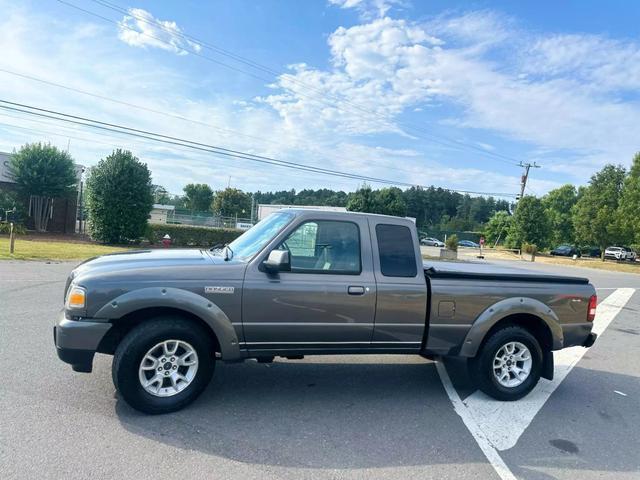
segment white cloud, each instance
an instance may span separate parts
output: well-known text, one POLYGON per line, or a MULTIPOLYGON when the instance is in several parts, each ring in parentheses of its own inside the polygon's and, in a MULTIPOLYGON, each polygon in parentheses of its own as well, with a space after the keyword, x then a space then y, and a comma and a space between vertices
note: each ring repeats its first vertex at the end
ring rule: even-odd
POLYGON ((449 12, 439 15, 424 23, 423 27, 433 35, 445 38, 451 41, 455 41, 477 52, 484 48, 496 45, 506 41, 513 42, 521 32, 517 32, 515 22, 512 18, 494 11, 486 10, 472 11, 456 14, 449 12))
POLYGON ((521 30, 511 18, 483 10, 457 16, 443 15, 422 25, 386 17, 348 28, 339 27, 328 39, 333 68, 325 71, 301 65, 279 79, 278 84, 284 91, 264 99, 292 126, 328 132, 340 131, 354 135, 402 131, 401 113, 438 102, 448 105, 447 125, 482 131, 524 144, 523 148, 531 151, 530 158, 558 162, 553 168, 585 181, 593 170, 570 168, 576 162, 596 168, 607 162, 628 162, 635 151, 640 133, 640 107, 636 100, 622 100, 625 90, 640 87, 640 49, 636 43, 608 40, 601 37, 544 35, 521 30), (318 91, 326 98, 341 98, 342 110, 316 100, 318 91), (542 147, 553 153, 538 157, 533 151, 542 147), (312 89, 300 87, 300 82, 312 89))
POLYGON ((348 9, 355 8, 364 19, 368 19, 385 16, 392 7, 403 7, 407 3, 403 0, 329 0, 330 4, 337 6, 343 9, 348 9))
POLYGON ((522 60, 524 69, 531 74, 545 75, 553 77, 571 75, 579 78, 586 83, 590 82, 598 90, 614 91, 618 89, 637 91, 640 86, 640 42, 623 42, 596 35, 564 34, 559 34, 537 39, 525 53, 522 60))
MULTIPOLYGON (((402 114, 410 111, 427 133, 432 131, 434 118, 442 120, 444 111, 449 126, 434 125, 451 132, 450 136, 500 154, 504 138, 518 143, 518 148, 546 167, 535 172, 531 185, 540 194, 572 177, 583 182, 605 162, 628 162, 640 136, 640 108, 636 102, 620 100, 639 65, 636 44, 583 36, 564 38, 519 30, 514 21, 488 11, 444 16, 422 24, 382 17, 348 28, 339 28, 328 37, 329 69, 318 69, 299 62, 274 81, 272 94, 255 100, 250 93, 230 98, 219 92, 206 96, 209 79, 204 68, 194 75, 195 62, 180 63, 180 69, 166 66, 160 58, 123 45, 106 26, 92 24, 74 24, 39 15, 0 0, 4 16, 0 23, 0 66, 113 98, 191 118, 200 123, 182 121, 20 79, 0 72, 0 97, 175 136, 297 162, 408 182, 470 190, 517 192, 520 169, 496 169, 496 162, 477 160, 460 168, 461 151, 403 133, 402 114), (622 64, 625 75, 606 77, 606 70, 622 64), (606 48, 606 53, 595 58, 598 48, 606 48), (563 61, 574 66, 563 69, 563 61)), ((71 136, 71 151, 79 162, 92 166, 115 146, 130 148, 151 166, 156 182, 175 192, 196 179, 221 189, 231 176, 233 185, 250 190, 333 187, 353 191, 361 182, 272 167, 243 160, 227 159, 141 140, 0 116, 0 122, 54 133, 40 134, 0 125, 0 150, 10 150, 25 141, 49 139, 64 147, 71 136)), ((187 47, 176 33, 172 46, 145 43, 145 35, 131 36, 127 44, 168 49, 178 54, 187 47)))
POLYGON ((128 8, 129 15, 125 15, 119 23, 119 38, 126 43, 132 46, 145 48, 148 47, 158 48, 170 51, 179 55, 185 55, 191 50, 198 52, 201 50, 201 46, 197 43, 191 41, 183 36, 182 32, 175 22, 171 21, 163 21, 155 18, 151 13, 139 8, 128 8))
POLYGON ((441 41, 429 35, 420 28, 401 20, 395 20, 385 17, 366 24, 347 28, 339 27, 328 39, 334 70, 328 71, 313 69, 304 64, 293 66, 290 73, 280 76, 276 85, 283 90, 262 100, 276 109, 283 119, 293 125, 303 125, 329 132, 341 131, 353 134, 402 131, 390 121, 408 106, 427 100, 441 88, 439 79, 428 76, 428 59, 440 50, 441 41))

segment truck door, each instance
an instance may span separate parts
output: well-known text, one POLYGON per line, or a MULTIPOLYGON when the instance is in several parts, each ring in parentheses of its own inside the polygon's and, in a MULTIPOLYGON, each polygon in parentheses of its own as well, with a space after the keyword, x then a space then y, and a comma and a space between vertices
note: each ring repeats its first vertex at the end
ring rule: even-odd
POLYGON ((373 256, 377 287, 377 304, 373 345, 378 346, 388 344, 398 349, 419 350, 427 327, 426 316, 428 294, 416 230, 408 226, 406 221, 392 218, 384 219, 375 218, 370 220, 370 230, 374 252, 373 256))
POLYGON ((371 344, 376 301, 376 287, 373 269, 368 223, 365 217, 346 220, 342 217, 325 214, 317 217, 304 217, 294 224, 276 245, 271 248, 289 250, 292 271, 270 274, 253 265, 247 269, 243 292, 243 325, 245 340, 250 350, 323 348, 340 349, 371 344))

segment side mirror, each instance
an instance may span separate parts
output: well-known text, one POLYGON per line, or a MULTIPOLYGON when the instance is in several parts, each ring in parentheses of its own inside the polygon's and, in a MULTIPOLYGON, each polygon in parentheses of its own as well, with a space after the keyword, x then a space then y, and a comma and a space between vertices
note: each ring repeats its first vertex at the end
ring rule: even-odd
POLYGON ((272 250, 269 254, 268 258, 263 262, 264 267, 267 272, 271 273, 275 273, 281 271, 290 271, 291 267, 289 251, 285 250, 272 250))

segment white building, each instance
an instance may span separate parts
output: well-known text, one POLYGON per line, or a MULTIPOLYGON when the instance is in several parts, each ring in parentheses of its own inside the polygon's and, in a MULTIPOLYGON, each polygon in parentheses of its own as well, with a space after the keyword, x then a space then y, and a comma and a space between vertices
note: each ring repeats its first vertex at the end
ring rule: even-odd
POLYGON ((149 223, 160 224, 166 224, 168 220, 172 219, 175 211, 175 206, 171 205, 154 204, 150 213, 149 218, 149 223))
POLYGON ((283 209, 291 208, 300 209, 306 209, 319 210, 341 212, 345 212, 348 210, 344 207, 322 206, 316 206, 286 205, 258 204, 257 216, 258 222, 264 218, 274 212, 283 209))

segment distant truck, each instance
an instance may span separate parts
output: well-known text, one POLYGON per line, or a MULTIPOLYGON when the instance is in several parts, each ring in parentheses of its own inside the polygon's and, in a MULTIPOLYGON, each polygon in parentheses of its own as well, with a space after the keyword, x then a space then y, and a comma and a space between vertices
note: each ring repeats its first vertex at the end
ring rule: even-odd
POLYGON ((532 274, 477 264, 422 263, 416 226, 411 220, 379 215, 288 209, 270 215, 227 246, 217 250, 150 250, 104 255, 81 264, 70 274, 64 291, 65 306, 54 326, 54 339, 59 357, 80 372, 91 372, 95 352, 114 355, 112 370, 113 382, 123 398, 136 409, 153 414, 175 411, 192 402, 207 386, 217 361, 236 362, 251 358, 270 363, 276 356, 297 359, 305 355, 342 354, 414 354, 426 357, 453 356, 468 358, 472 376, 482 391, 499 400, 517 400, 532 390, 541 378, 553 378, 553 351, 572 346, 591 347, 597 336, 591 332, 596 309, 596 292, 587 279, 532 274))

